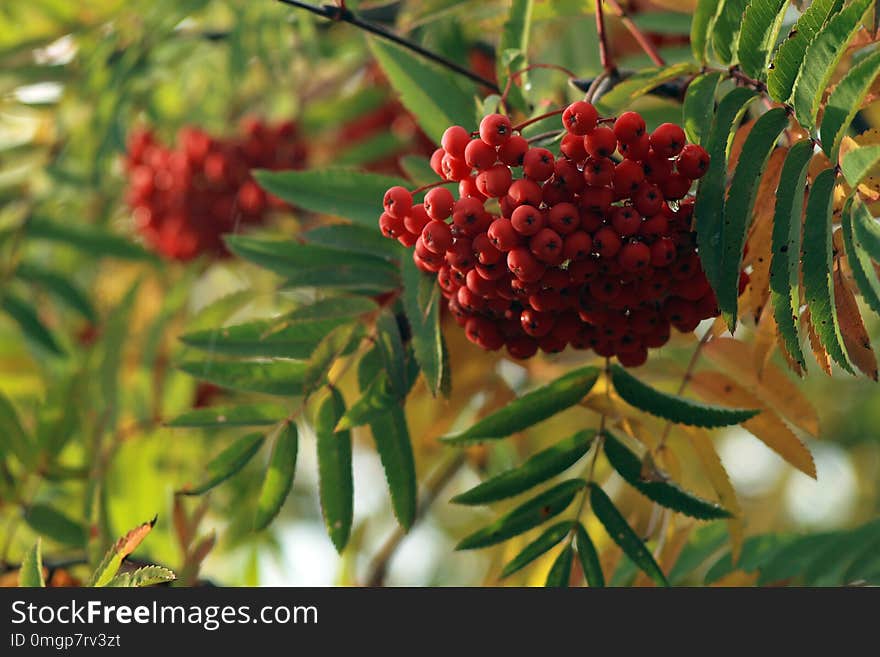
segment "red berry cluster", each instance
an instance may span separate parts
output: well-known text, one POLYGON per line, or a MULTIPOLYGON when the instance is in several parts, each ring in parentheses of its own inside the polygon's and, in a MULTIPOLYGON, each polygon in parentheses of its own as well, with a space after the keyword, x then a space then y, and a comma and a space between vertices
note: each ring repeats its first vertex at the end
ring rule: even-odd
POLYGON ((472 342, 489 351, 505 347, 514 358, 529 358, 539 349, 552 353, 570 346, 617 358, 625 367, 644 364, 648 349, 662 346, 670 338, 670 326, 690 333, 702 319, 717 316, 716 299, 701 268, 691 224, 692 198, 687 197, 693 181, 705 173, 710 159, 702 147, 687 143, 681 127, 665 123, 649 134, 639 113, 625 112, 610 127, 591 104, 579 100, 562 112, 563 132, 559 158, 545 148, 531 146, 505 115, 493 114, 482 118, 477 138, 459 125, 448 128, 431 160, 433 170, 446 181, 458 181, 458 198, 445 187, 435 185, 418 205, 409 191, 398 186, 387 190, 379 223, 384 235, 414 248, 414 261, 421 270, 435 273, 449 308, 472 342))
POLYGON ((133 211, 137 228, 151 247, 168 259, 189 260, 201 254, 228 255, 221 235, 234 231, 238 225, 263 223, 268 209, 284 205, 279 200, 266 194, 251 177, 250 171, 255 168, 278 169, 300 168, 304 165, 306 150, 295 123, 290 121, 271 126, 257 119, 250 118, 243 121, 241 137, 223 139, 215 138, 194 126, 180 130, 175 147, 168 147, 160 143, 151 130, 137 130, 130 135, 125 165, 128 176, 127 202, 133 211))

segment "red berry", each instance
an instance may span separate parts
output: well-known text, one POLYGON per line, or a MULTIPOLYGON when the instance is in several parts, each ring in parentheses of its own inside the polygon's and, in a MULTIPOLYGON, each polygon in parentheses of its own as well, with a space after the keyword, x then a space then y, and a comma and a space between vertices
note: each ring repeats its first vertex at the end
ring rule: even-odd
POLYGON ((585 162, 583 172, 584 178, 587 185, 594 186, 607 186, 611 184, 614 170, 614 162, 606 157, 599 158, 590 156, 585 162))
POLYGON ((472 342, 486 350, 493 351, 499 349, 505 344, 504 340, 495 324, 489 320, 477 317, 474 317, 467 320, 465 327, 466 336, 472 342))
POLYGON ((527 204, 535 207, 539 206, 543 198, 542 190, 540 186, 532 180, 524 179, 513 181, 508 190, 508 195, 512 202, 517 206, 527 204))
POLYGON ((491 114, 484 117, 481 122, 479 128, 480 137, 483 141, 491 146, 497 147, 503 144, 510 138, 512 131, 511 123, 508 117, 500 114, 491 114))
POLYGON ((526 308, 521 314, 520 319, 523 331, 533 337, 541 337, 548 334, 553 328, 555 319, 551 313, 536 311, 530 308, 526 308))
POLYGON ((553 182, 563 187, 565 191, 573 194, 578 193, 584 189, 585 185, 582 172, 578 168, 576 164, 563 158, 559 158, 554 165, 554 173, 553 182))
POLYGON ((399 243, 408 248, 414 246, 419 238, 418 234, 411 233, 404 229, 404 232, 397 236, 397 239, 399 243))
POLYGON ((626 159, 615 166, 612 185, 615 192, 623 196, 628 196, 635 192, 644 180, 644 172, 641 166, 636 161, 626 159))
POLYGON ((506 195, 511 184, 512 180, 512 174, 508 166, 502 164, 498 164, 485 171, 478 174, 476 178, 476 184, 479 191, 486 196, 492 198, 500 198, 506 195))
POLYGON ((612 227, 603 227, 596 232, 593 237, 593 248, 604 258, 613 258, 620 251, 622 244, 620 236, 612 227))
POLYGON ((609 158, 615 151, 617 147, 617 138, 612 130, 606 127, 598 127, 584 137, 584 147, 586 151, 591 157, 598 158, 609 158))
POLYGON ((497 263, 501 260, 503 253, 493 246, 487 233, 481 233, 472 240, 472 250, 478 262, 484 265, 493 265, 497 263))
POLYGON ((482 201, 486 200, 486 196, 480 193, 476 185, 476 181, 475 176, 469 176, 462 179, 459 183, 459 198, 473 197, 482 201))
POLYGON ((576 231, 580 224, 580 217, 578 209, 572 203, 559 203, 551 208, 548 214, 548 226, 563 236, 576 231))
POLYGON ((658 268, 670 265, 676 259, 676 249, 673 240, 667 237, 662 237, 652 244, 650 248, 651 256, 651 265, 658 268))
POLYGON ((580 204, 581 209, 589 211, 599 215, 605 215, 610 209, 613 199, 613 192, 607 187, 587 187, 581 195, 580 204))
POLYGON ((520 237, 509 219, 503 217, 494 220, 488 230, 488 236, 493 246, 497 249, 504 252, 509 252, 520 244, 520 237))
POLYGON ((622 247, 617 257, 620 264, 624 271, 635 272, 642 270, 650 264, 651 258, 651 252, 648 246, 640 242, 629 242, 622 247))
POLYGON ((467 271, 475 265, 475 259, 473 253, 472 244, 471 240, 460 238, 455 240, 452 248, 447 251, 447 262, 453 267, 461 271, 467 271))
POLYGON ((464 151, 464 159, 468 166, 478 170, 484 170, 493 166, 497 160, 497 153, 494 147, 487 144, 481 140, 472 140, 467 145, 464 151))
POLYGON ((661 211, 663 203, 663 196, 660 189, 655 185, 648 183, 642 183, 633 195, 633 202, 638 212, 644 216, 651 216, 655 215, 661 211))
POLYGON ((538 232, 544 225, 544 216, 542 211, 534 207, 527 205, 523 205, 515 208, 511 216, 511 223, 514 229, 522 235, 529 236, 538 232))
POLYGON ((406 230, 417 235, 421 233, 424 228, 431 220, 423 204, 417 204, 412 207, 403 221, 406 230))
POLYGON ((653 151, 664 157, 670 158, 674 157, 680 153, 686 142, 686 137, 684 132, 680 126, 670 123, 664 123, 656 128, 650 135, 650 145, 653 151))
POLYGON ((672 200, 682 199, 689 191, 693 180, 680 173, 672 173, 661 184, 661 189, 665 199, 672 200))
POLYGON ((411 193, 401 186, 395 186, 387 190, 384 197, 383 204, 386 213, 394 217, 401 219, 405 217, 412 207, 413 201, 411 193))
POLYGON ((536 282, 541 278, 546 270, 545 266, 539 262, 529 249, 525 247, 517 247, 509 252, 507 258, 507 263, 510 270, 516 277, 525 282, 536 282))
POLYGON ((441 163, 441 174, 444 179, 449 180, 455 180, 460 181, 470 176, 471 169, 463 159, 456 158, 449 154, 443 156, 441 163))
POLYGON ((496 287, 494 281, 488 280, 480 276, 476 270, 472 268, 466 275, 466 286, 471 292, 484 298, 494 296, 495 288, 496 287))
POLYGON ((455 199, 450 191, 444 187, 435 187, 427 192, 424 199, 424 207, 427 213, 432 219, 443 220, 451 216, 453 209, 455 199))
POLYGON ((650 154, 650 142, 647 134, 642 134, 639 138, 632 142, 623 142, 618 145, 618 150, 625 158, 641 162, 650 154))
POLYGON ((525 154, 529 149, 529 145, 526 139, 519 135, 513 135, 498 149, 498 154, 501 162, 511 167, 520 166, 523 164, 525 154))
POLYGON ((470 143, 471 139, 470 133, 464 128, 456 125, 446 129, 441 138, 441 145, 444 150, 455 158, 463 159, 466 146, 470 143))
POLYGON ((622 113, 615 122, 613 131, 618 141, 625 143, 631 143, 637 140, 645 133, 646 127, 644 119, 638 113, 631 111, 622 113))
POLYGON ((387 213, 382 213, 379 220, 380 229, 384 236, 391 238, 396 238, 406 231, 404 224, 404 220, 394 217, 387 213))
POLYGON ((588 257, 592 250, 592 239, 589 234, 582 230, 578 230, 568 235, 564 238, 563 249, 563 255, 566 259, 574 261, 584 259, 588 257))
POLYGON ((576 101, 568 106, 564 111, 562 115, 562 121, 563 125, 568 132, 575 135, 585 135, 595 129, 598 118, 598 113, 596 109, 592 104, 585 101, 576 101))
POLYGON ((450 227, 443 221, 434 220, 427 223, 421 233, 421 238, 426 248, 431 251, 438 254, 444 254, 453 246, 453 240, 450 227))
POLYGON ((617 354, 618 361, 625 367, 631 368, 641 366, 647 361, 648 353, 644 345, 639 345, 632 350, 622 353, 617 354))
POLYGON ((466 311, 470 313, 475 313, 481 311, 486 305, 486 301, 481 297, 465 286, 460 288, 459 289, 456 294, 456 298, 460 306, 466 311))
POLYGON ((623 236, 628 236, 635 235, 640 229, 642 218, 638 212, 633 208, 628 206, 621 206, 612 208, 611 219, 611 224, 618 235, 623 236))
POLYGON ((590 294, 597 300, 601 302, 606 303, 613 301, 620 293, 620 285, 615 279, 605 279, 593 280, 589 285, 590 294))
POLYGON ((527 359, 533 356, 537 352, 538 346, 537 342, 533 339, 527 336, 520 336, 509 339, 506 343, 508 352, 513 358, 522 359, 527 359))
POLYGON ((563 244, 560 235, 552 229, 544 228, 531 237, 529 244, 530 249, 537 258, 545 262, 555 262, 561 253, 563 244))
POLYGON ((647 181, 656 184, 660 184, 672 173, 673 167, 672 161, 653 152, 651 152, 642 160, 642 165, 647 181))
POLYGON ((710 159, 708 154, 701 146, 693 144, 687 144, 683 148, 676 161, 676 167, 679 173, 692 180, 702 177, 708 169, 710 163, 710 159))
POLYGON ((523 158, 523 173, 531 179, 542 182, 550 178, 554 172, 555 158, 549 150, 542 148, 530 148, 525 154, 523 158))
POLYGON ((560 142, 560 151, 569 159, 577 162, 581 162, 586 158, 588 154, 585 148, 583 138, 575 134, 567 133, 560 142))

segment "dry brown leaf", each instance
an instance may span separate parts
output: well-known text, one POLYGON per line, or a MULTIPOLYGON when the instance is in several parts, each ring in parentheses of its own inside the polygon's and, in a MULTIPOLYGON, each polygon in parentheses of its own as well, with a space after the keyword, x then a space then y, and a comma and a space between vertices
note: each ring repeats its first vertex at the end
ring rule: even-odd
POLYGON ((834 285, 835 304, 841 333, 849 358, 858 369, 875 381, 878 379, 877 359, 874 353, 853 292, 843 275, 839 266, 835 266, 833 279, 834 285))
POLYGON ((754 126, 755 121, 751 121, 741 125, 736 131, 731 142, 730 152, 728 160, 728 166, 731 171, 735 170, 746 139, 754 126))
POLYGON ((773 363, 767 363, 759 379, 756 371, 751 365, 754 357, 752 347, 746 343, 732 338, 718 338, 708 342, 704 348, 704 354, 714 362, 722 367, 747 389, 774 408, 796 426, 813 436, 819 436, 819 420, 816 410, 803 394, 800 389, 785 373, 773 363))
POLYGON ((815 358, 821 369, 829 376, 832 374, 830 357, 822 344, 816 332, 811 319, 809 308, 806 308, 802 314, 802 321, 806 324, 810 347, 815 358))
POLYGON ((721 505, 734 515, 727 521, 734 564, 738 561, 741 552, 744 535, 744 525, 741 517, 742 511, 728 474, 714 446, 711 436, 704 430, 685 426, 685 431, 700 461, 704 473, 718 496, 721 505))
POLYGON ((792 465, 811 477, 816 478, 815 464, 812 455, 804 444, 779 417, 776 413, 763 404, 759 399, 741 387, 733 380, 721 373, 704 371, 694 374, 690 382, 694 391, 706 401, 739 408, 761 408, 762 412, 741 424, 745 428, 792 465))

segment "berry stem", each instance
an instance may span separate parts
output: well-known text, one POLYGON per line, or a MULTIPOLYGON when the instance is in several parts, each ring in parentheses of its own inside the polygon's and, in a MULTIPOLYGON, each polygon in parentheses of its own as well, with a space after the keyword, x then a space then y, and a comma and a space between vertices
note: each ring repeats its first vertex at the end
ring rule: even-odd
POLYGON ((545 119, 562 114, 565 110, 565 108, 561 108, 529 119, 517 125, 513 126, 512 131, 520 131, 524 128, 545 119))
POLYGON ((595 6, 596 24, 599 42, 599 50, 601 63, 605 72, 610 73, 616 71, 616 67, 613 61, 613 58, 610 52, 605 25, 602 0, 595 0, 595 6))
POLYGON ((276 0, 281 3, 308 11, 329 20, 347 23, 372 34, 379 36, 416 53, 450 70, 492 90, 495 94, 502 92, 496 83, 481 76, 438 54, 431 52, 415 42, 406 39, 388 30, 380 25, 364 20, 345 7, 344 2, 340 5, 327 5, 320 7, 296 0, 276 0))
POLYGON ((411 194, 414 195, 445 184, 457 184, 457 181, 443 179, 441 180, 426 184, 415 189, 411 191, 411 194))
POLYGON ((629 16, 626 10, 615 0, 605 0, 608 4, 615 16, 618 17, 643 50, 656 66, 661 67, 666 65, 665 61, 653 44, 629 16))

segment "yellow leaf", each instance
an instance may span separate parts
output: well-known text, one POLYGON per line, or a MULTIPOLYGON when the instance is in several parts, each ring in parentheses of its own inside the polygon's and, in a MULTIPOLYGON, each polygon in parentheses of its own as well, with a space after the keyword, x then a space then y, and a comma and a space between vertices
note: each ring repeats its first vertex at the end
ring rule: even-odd
POLYGON ((857 368, 876 382, 878 378, 878 370, 876 357, 872 349, 870 340, 862 319, 856 300, 850 287, 842 274, 840 267, 836 266, 834 270, 834 285, 835 303, 843 341, 850 359, 857 368))
POLYGON ((734 516, 727 521, 731 544, 732 553, 734 564, 738 561, 742 549, 744 526, 741 516, 742 512, 734 489, 730 481, 729 476, 715 448, 709 433, 704 430, 685 426, 685 431, 700 461, 704 473, 718 496, 721 506, 730 511, 734 516))
POLYGON ((830 377, 832 373, 830 357, 822 344, 816 332, 811 319, 809 308, 806 308, 802 315, 802 320, 806 325, 810 346, 814 356, 821 369, 830 377))
POLYGON ((754 367, 759 379, 763 377, 763 373, 766 368, 773 353, 773 350, 777 342, 777 325, 772 311, 772 307, 769 304, 762 307, 759 320, 758 320, 754 343, 754 367))
POLYGON ((741 408, 761 408, 762 412, 741 424, 745 428, 792 465, 811 477, 816 478, 816 471, 812 455, 804 444, 773 411, 766 406, 756 397, 741 387, 726 375, 716 372, 699 372, 693 375, 690 383, 695 392, 709 402, 741 408))
POLYGON ((773 363, 767 363, 759 377, 752 365, 754 357, 752 348, 747 344, 733 338, 717 338, 708 342, 704 348, 704 354, 736 378, 738 382, 777 410, 792 423, 813 436, 819 436, 819 421, 816 411, 797 386, 786 374, 773 363))

